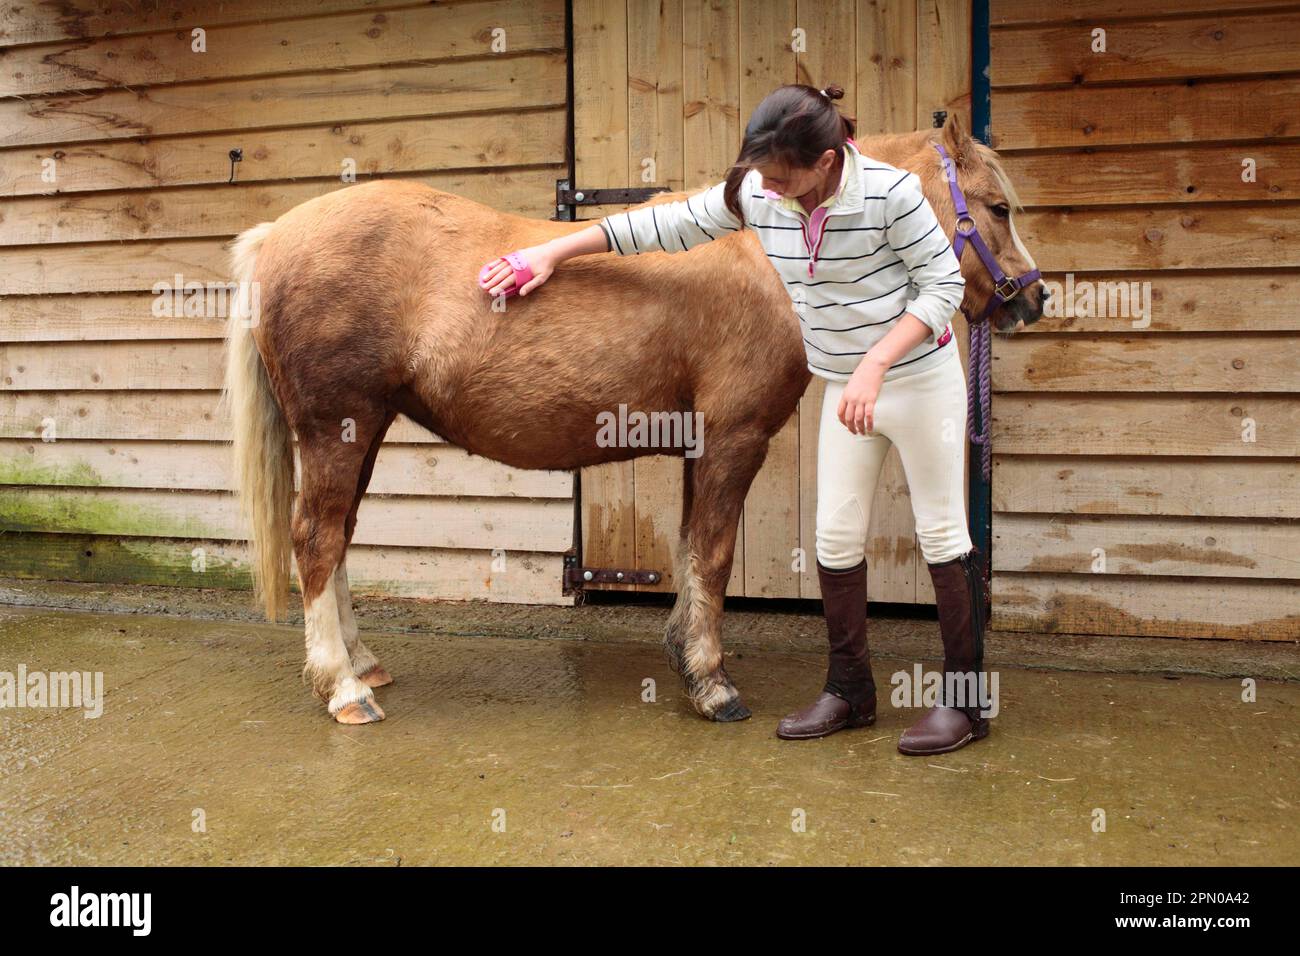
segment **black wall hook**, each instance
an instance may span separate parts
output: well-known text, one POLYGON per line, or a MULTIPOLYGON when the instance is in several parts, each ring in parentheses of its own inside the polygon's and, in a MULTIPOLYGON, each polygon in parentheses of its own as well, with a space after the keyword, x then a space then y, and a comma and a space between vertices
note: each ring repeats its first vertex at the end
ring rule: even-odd
POLYGON ((242 148, 237 147, 230 150, 228 155, 231 163, 230 176, 228 183, 234 183, 235 168, 235 164, 242 161, 242 148))

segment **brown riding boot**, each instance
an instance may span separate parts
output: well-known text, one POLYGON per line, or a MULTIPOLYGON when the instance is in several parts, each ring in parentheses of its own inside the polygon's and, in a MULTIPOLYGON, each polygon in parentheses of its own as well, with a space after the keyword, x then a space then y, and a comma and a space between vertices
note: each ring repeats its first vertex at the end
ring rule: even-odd
POLYGON ((897 749, 906 755, 932 755, 956 750, 989 734, 989 721, 979 713, 982 709, 980 679, 983 672, 983 648, 984 628, 987 621, 985 594, 978 558, 978 549, 973 549, 965 555, 937 564, 928 564, 935 590, 941 635, 944 647, 944 685, 940 705, 930 708, 920 720, 902 734, 897 749), (963 678, 964 699, 951 697, 954 686, 950 674, 963 678))
POLYGON ((823 737, 843 729, 861 727, 874 723, 876 715, 876 689, 871 674, 866 635, 866 598, 867 568, 865 560, 852 568, 840 571, 825 568, 818 561, 818 570, 830 647, 827 679, 821 694, 811 705, 780 720, 776 733, 779 738, 797 740, 823 737))

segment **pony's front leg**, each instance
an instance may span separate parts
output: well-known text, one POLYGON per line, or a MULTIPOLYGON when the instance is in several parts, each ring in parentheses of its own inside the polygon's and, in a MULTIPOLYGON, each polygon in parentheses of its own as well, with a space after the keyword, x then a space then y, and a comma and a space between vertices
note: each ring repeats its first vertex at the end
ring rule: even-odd
POLYGON ((675 573, 679 598, 669 622, 667 641, 670 653, 678 662, 688 695, 697 711, 708 719, 723 722, 742 720, 751 715, 724 669, 721 633, 723 606, 727 584, 730 579, 740 516, 746 495, 766 453, 766 436, 747 442, 738 439, 725 445, 720 442, 693 464, 693 492, 687 533, 675 573), (673 654, 673 633, 683 635, 679 653, 673 654))

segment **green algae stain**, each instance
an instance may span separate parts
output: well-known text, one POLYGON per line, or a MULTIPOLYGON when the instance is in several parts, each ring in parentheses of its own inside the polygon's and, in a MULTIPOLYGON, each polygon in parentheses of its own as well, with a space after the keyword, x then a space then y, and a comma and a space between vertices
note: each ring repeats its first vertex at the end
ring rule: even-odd
POLYGON ((2 533, 0 537, 0 576, 42 580, 66 580, 112 584, 137 584, 244 590, 252 588, 251 576, 246 562, 221 553, 228 545, 218 542, 157 539, 101 538, 85 535, 50 533, 2 533))
MULTIPOLYGON (((235 589, 252 589, 251 572, 247 564, 237 559, 227 558, 205 542, 159 542, 142 539, 123 539, 113 543, 112 553, 127 574, 133 574, 130 580, 138 582, 148 569, 170 577, 174 583, 190 586, 235 589)), ((101 557, 108 556, 101 542, 97 549, 101 557)))
POLYGON ((80 461, 68 466, 42 465, 37 463, 27 454, 0 460, 0 485, 77 486, 101 486, 104 480, 88 463, 80 461))
POLYGON ((12 490, 0 490, 0 529, 8 531, 52 531, 106 535, 136 535, 187 538, 224 538, 228 535, 195 519, 129 503, 127 499, 98 494, 77 494, 25 488, 12 490))

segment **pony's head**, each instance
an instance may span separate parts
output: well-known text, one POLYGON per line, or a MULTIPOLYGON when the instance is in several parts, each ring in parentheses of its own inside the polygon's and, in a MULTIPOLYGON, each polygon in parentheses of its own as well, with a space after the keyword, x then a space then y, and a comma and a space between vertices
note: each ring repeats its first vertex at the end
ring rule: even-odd
MULTIPOLYGON (((959 114, 950 113, 942 129, 931 132, 923 153, 912 168, 927 170, 920 175, 926 195, 949 236, 955 236, 957 221, 954 201, 940 156, 932 144, 941 144, 956 166, 957 185, 965 197, 968 213, 978 233, 1005 275, 1015 279, 1037 269, 1033 259, 1016 232, 1014 217, 1022 208, 1015 189, 994 150, 972 138, 959 114)), ((1037 279, 992 313, 990 321, 998 331, 1012 331, 1040 320, 1049 293, 1041 279, 1037 279)), ((962 275, 966 283, 962 309, 973 322, 981 316, 994 295, 994 278, 978 253, 968 242, 961 256, 962 275)))

